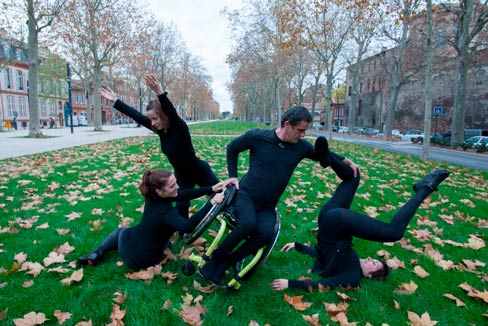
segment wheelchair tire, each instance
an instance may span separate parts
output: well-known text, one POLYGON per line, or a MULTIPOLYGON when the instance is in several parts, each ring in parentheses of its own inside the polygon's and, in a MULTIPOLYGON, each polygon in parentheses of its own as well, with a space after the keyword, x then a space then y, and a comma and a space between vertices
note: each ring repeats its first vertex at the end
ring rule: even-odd
MULTIPOLYGON (((247 278, 257 270, 267 259, 271 253, 276 244, 281 228, 281 219, 280 214, 276 211, 276 217, 275 229, 273 237, 266 245, 264 249, 263 253, 259 260, 242 278, 247 278)), ((238 262, 234 268, 234 273, 237 274, 241 270, 251 261, 254 256, 249 256, 238 262)))
MULTIPOLYGON (((191 233, 184 234, 182 238, 185 244, 190 244, 200 237, 203 233, 210 225, 218 215, 221 212, 228 207, 234 198, 236 191, 237 191, 234 185, 230 185, 226 190, 224 199, 221 204, 211 206, 212 207, 206 215, 195 228, 191 233)), ((206 205, 210 201, 207 201, 202 207, 206 205)))

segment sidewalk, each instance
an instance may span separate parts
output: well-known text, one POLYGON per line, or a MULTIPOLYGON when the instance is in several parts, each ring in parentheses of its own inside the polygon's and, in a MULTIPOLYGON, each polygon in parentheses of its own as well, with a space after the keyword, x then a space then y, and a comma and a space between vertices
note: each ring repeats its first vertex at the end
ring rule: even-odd
POLYGON ((132 136, 144 136, 155 135, 153 132, 143 127, 136 127, 136 124, 125 125, 107 125, 103 126, 103 131, 95 132, 92 127, 73 127, 73 134, 70 127, 57 128, 53 129, 41 129, 43 134, 48 138, 27 138, 29 131, 28 129, 16 130, 12 129, 8 131, 0 132, 0 160, 15 157, 46 152, 66 148, 82 145, 95 143, 132 136))

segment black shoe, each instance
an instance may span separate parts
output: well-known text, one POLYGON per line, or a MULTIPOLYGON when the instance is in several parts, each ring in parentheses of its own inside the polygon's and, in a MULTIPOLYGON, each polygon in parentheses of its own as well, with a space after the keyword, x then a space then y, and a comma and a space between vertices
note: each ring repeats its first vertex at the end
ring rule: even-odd
POLYGON ((316 139, 315 144, 315 152, 316 152, 319 159, 319 162, 322 167, 328 167, 330 164, 330 153, 327 140, 326 138, 321 136, 316 139))
POLYGON ((440 183, 449 176, 449 171, 445 170, 437 170, 432 172, 420 180, 416 182, 413 186, 413 190, 416 192, 421 188, 425 187, 426 188, 430 189, 432 191, 437 191, 437 188, 440 183))
POLYGON ((199 273, 202 277, 211 282, 215 285, 220 286, 222 286, 222 277, 217 277, 215 270, 219 268, 219 267, 216 263, 211 260, 210 259, 201 269, 199 266, 199 273))
POLYGON ((85 256, 78 258, 78 262, 81 266, 90 265, 94 266, 95 265, 101 261, 103 254, 99 251, 93 251, 93 252, 85 256))

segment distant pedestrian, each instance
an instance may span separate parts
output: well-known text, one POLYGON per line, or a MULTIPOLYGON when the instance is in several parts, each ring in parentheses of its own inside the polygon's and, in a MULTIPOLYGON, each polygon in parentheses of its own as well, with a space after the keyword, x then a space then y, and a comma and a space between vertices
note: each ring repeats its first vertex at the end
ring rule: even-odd
POLYGON ((17 121, 18 116, 18 112, 15 110, 14 109, 13 116, 13 126, 15 130, 18 130, 17 121))
MULTIPOLYGON (((148 74, 145 79, 146 85, 150 87, 158 96, 158 100, 151 100, 148 104, 146 110, 146 115, 144 115, 137 110, 118 99, 115 92, 109 88, 100 88, 99 93, 106 99, 114 102, 113 107, 120 112, 130 117, 137 123, 153 131, 159 136, 161 149, 166 156, 174 169, 176 178, 181 189, 193 189, 197 185, 201 187, 213 185, 217 183, 218 179, 207 162, 197 157, 192 142, 188 126, 182 118, 180 118, 174 106, 168 98, 167 93, 163 91, 157 79, 154 75, 148 74)), ((188 218, 189 212, 189 201, 177 202, 177 208, 181 215, 188 218)))

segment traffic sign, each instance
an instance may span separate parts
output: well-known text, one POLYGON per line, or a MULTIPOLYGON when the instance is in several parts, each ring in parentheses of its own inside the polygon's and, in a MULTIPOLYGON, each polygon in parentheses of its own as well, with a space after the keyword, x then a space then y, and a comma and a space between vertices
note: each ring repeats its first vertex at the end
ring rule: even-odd
POLYGON ((433 108, 434 112, 434 115, 438 116, 442 114, 442 107, 435 107, 433 108))

